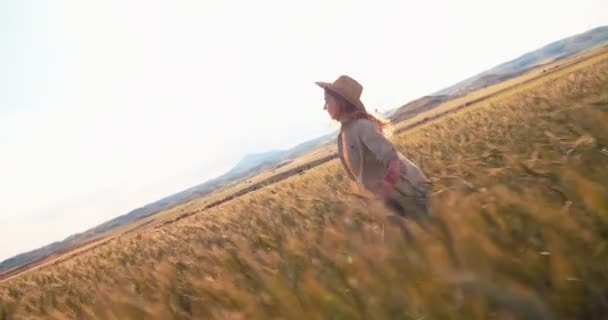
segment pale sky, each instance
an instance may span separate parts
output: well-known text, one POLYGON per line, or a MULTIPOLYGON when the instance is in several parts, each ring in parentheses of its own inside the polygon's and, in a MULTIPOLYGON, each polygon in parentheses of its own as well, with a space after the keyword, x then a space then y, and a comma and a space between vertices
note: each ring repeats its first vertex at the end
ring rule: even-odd
POLYGON ((0 0, 0 260, 56 241, 225 172, 247 153, 286 148, 336 129, 322 109, 323 94, 313 81, 332 81, 342 74, 352 75, 364 85, 363 101, 369 109, 389 110, 549 43, 608 23, 608 0, 553 1, 337 1, 333 0, 281 1, 226 1, 88 0, 18 1, 0 0))

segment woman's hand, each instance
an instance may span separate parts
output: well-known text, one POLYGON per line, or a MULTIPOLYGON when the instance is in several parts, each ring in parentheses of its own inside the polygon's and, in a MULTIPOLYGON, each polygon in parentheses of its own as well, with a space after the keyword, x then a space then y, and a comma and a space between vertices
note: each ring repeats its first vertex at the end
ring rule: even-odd
POLYGON ((398 159, 393 159, 389 164, 383 180, 390 184, 395 184, 401 174, 401 168, 400 163, 398 159))
POLYGON ((390 162, 384 177, 380 182, 379 188, 381 189, 385 196, 389 196, 395 193, 395 186, 401 174, 401 168, 399 160, 395 159, 390 162))
POLYGON ((383 180, 379 182, 377 187, 379 188, 384 196, 389 197, 395 194, 395 185, 384 180, 383 180))

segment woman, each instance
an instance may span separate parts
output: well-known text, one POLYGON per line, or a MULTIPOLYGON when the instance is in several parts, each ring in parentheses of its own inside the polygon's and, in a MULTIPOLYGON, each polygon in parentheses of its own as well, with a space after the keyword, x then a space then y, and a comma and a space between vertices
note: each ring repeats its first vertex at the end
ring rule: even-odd
POLYGON ((341 129, 338 138, 338 153, 347 175, 369 194, 384 200, 386 205, 399 215, 417 218, 427 216, 427 194, 429 190, 430 181, 418 167, 397 150, 384 134, 388 129, 388 123, 383 121, 368 113, 360 99, 363 88, 358 82, 344 74, 332 83, 316 82, 325 92, 325 107, 331 118, 341 123, 341 129))

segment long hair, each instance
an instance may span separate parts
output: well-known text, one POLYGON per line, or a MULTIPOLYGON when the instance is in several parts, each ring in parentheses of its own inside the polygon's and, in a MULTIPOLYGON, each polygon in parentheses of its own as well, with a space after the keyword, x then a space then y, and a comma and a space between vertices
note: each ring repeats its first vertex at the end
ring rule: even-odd
POLYGON ((328 90, 326 90, 329 95, 340 101, 340 116, 351 115, 355 119, 367 119, 373 122, 377 126, 381 133, 388 137, 392 134, 392 129, 390 121, 385 120, 380 118, 380 116, 376 114, 372 114, 365 110, 362 110, 340 96, 328 90))

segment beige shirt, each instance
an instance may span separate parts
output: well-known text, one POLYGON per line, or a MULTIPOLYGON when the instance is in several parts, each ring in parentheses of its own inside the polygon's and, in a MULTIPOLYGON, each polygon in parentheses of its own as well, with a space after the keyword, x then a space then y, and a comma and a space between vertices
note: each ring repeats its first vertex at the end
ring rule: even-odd
POLYGON ((376 195, 381 195, 381 190, 377 187, 384 177, 389 163, 394 159, 399 159, 401 166, 401 175, 396 187, 403 192, 410 194, 414 192, 413 188, 424 188, 430 181, 418 167, 397 150, 391 142, 381 133, 376 124, 367 119, 353 119, 344 121, 338 139, 338 154, 349 177, 369 191, 376 195))

